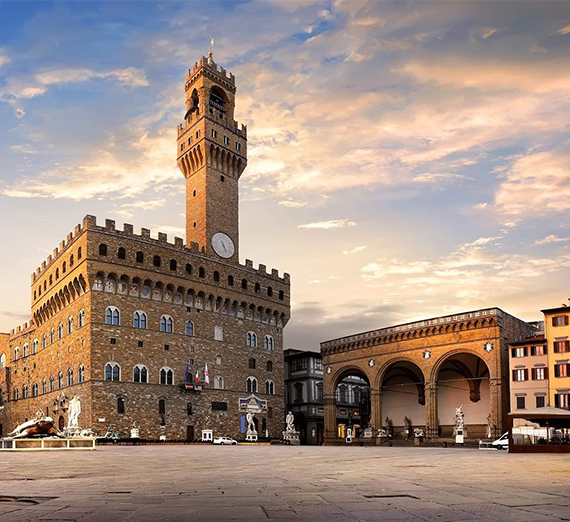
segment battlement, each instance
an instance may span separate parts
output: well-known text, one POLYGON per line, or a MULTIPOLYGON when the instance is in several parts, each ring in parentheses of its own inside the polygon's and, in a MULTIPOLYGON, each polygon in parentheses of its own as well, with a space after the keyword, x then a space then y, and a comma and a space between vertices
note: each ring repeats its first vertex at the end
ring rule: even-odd
MULTIPOLYGON (((151 231, 145 228, 141 228, 141 234, 135 234, 133 225, 125 223, 122 230, 117 230, 115 221, 110 219, 105 219, 105 225, 101 226, 97 224, 97 220, 96 216, 86 215, 83 220, 82 230, 86 230, 107 233, 115 234, 119 236, 142 240, 161 246, 166 246, 177 249, 184 253, 188 253, 205 256, 205 248, 200 249, 198 243, 192 242, 189 247, 185 245, 183 239, 179 237, 174 237, 174 242, 169 242, 167 233, 157 232, 157 239, 151 237, 151 231)), ((246 260, 244 265, 239 264, 240 268, 247 271, 285 284, 290 285, 290 275, 285 272, 281 278, 277 269, 271 269, 271 273, 268 273, 266 265, 259 264, 257 269, 255 269, 251 260, 246 260)))
POLYGON ((193 65, 192 69, 188 69, 186 76, 186 81, 191 82, 196 74, 202 69, 206 68, 224 82, 228 83, 235 87, 235 77, 233 73, 229 73, 221 66, 218 70, 218 65, 212 60, 208 61, 208 57, 203 56, 193 65))
POLYGON ((48 256, 46 260, 42 262, 41 266, 37 268, 31 275, 32 284, 52 265, 54 261, 62 255, 65 250, 71 246, 82 232, 84 228, 79 223, 75 228, 73 232, 68 233, 65 239, 60 242, 59 246, 54 249, 51 255, 48 256))
POLYGON ((33 320, 30 320, 30 321, 18 326, 10 331, 10 336, 12 337, 17 336, 24 335, 33 330, 35 327, 33 320))

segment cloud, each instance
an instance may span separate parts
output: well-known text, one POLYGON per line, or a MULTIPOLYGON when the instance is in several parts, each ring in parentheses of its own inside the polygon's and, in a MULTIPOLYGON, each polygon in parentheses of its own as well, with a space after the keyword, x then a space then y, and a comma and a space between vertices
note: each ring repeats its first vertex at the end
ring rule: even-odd
POLYGON ((555 235, 549 235, 544 238, 539 240, 536 240, 534 244, 537 245, 543 245, 553 243, 563 242, 567 242, 570 241, 570 237, 562 238, 555 235))
POLYGON ((158 199, 158 200, 136 201, 138 202, 122 204, 120 210, 116 211, 117 214, 127 218, 133 216, 135 209, 149 210, 153 210, 161 207, 165 205, 167 199, 158 199))
POLYGON ((344 256, 345 255, 349 255, 361 252, 367 249, 369 247, 365 246, 358 246, 349 250, 345 250, 342 252, 344 256))
POLYGON ((466 176, 458 174, 446 173, 424 173, 418 175, 413 178, 412 182, 419 183, 433 184, 448 180, 459 179, 473 179, 466 176))
POLYGON ((532 153, 516 159, 506 174, 506 178, 499 187, 495 195, 495 206, 501 213, 522 218, 533 218, 551 213, 560 213, 570 210, 570 154, 553 151, 546 151, 542 152, 532 153))
POLYGON ((563 27, 557 31, 557 34, 564 35, 570 34, 570 24, 567 24, 567 25, 563 27))
POLYGON ((1 67, 10 62, 10 60, 8 56, 6 55, 2 49, 0 49, 0 67, 1 67))
POLYGON ((289 208, 300 208, 304 207, 308 204, 307 202, 303 202, 291 200, 282 200, 284 201, 279 201, 279 205, 289 208))
POLYGON ((480 28, 474 28, 469 31, 470 40, 474 43, 478 40, 485 40, 492 36, 501 32, 501 29, 497 28, 489 27, 484 27, 480 28))
POLYGON ((152 224, 151 227, 152 236, 157 237, 159 232, 160 232, 172 235, 170 236, 185 238, 186 236, 186 232, 185 228, 181 227, 174 226, 168 225, 162 225, 152 224))
POLYGON ((356 226, 356 223, 347 219, 342 219, 340 220, 332 220, 315 222, 306 224, 299 225, 295 228, 302 229, 320 229, 325 230, 343 228, 356 226))
POLYGON ((60 165, 36 177, 25 177, 12 184, 0 189, 0 194, 10 197, 21 198, 41 198, 68 199, 79 201, 102 195, 112 196, 121 198, 138 196, 151 186, 160 188, 165 181, 178 180, 181 176, 172 157, 172 144, 175 140, 173 130, 167 134, 151 137, 145 134, 130 146, 138 156, 138 162, 125 161, 106 149, 93 151, 91 157, 78 164, 60 165))
POLYGON ((387 275, 402 274, 412 274, 425 273, 431 267, 431 263, 428 261, 418 261, 408 262, 397 259, 393 259, 391 260, 378 260, 378 262, 370 263, 361 268, 362 275, 365 279, 370 280, 383 278, 387 275))
POLYGON ((27 144, 22 144, 18 145, 13 145, 9 148, 14 152, 16 152, 24 154, 36 154, 38 151, 31 146, 27 144))

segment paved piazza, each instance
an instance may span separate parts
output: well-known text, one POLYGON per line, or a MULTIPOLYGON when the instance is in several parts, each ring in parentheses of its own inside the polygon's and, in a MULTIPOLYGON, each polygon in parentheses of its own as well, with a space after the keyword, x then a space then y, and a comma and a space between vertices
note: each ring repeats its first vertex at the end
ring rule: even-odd
POLYGON ((96 452, 76 452, 0 453, 0 518, 1 522, 46 520, 91 522, 220 521, 233 520, 382 521, 541 521, 570 520, 570 455, 510 455, 503 452, 472 449, 408 448, 246 446, 228 447, 200 446, 128 447, 101 447, 96 452))

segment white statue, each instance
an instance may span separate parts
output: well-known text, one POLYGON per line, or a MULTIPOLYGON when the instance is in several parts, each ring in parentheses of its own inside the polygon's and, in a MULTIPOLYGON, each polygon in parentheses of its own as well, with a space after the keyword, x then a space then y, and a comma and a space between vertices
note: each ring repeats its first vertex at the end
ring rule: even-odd
POLYGON ((294 421, 294 417, 291 411, 289 411, 286 417, 286 432, 289 433, 293 433, 297 430, 295 430, 294 421))
POLYGON ((130 431, 130 436, 132 439, 136 439, 140 438, 140 431, 138 427, 137 426, 136 422, 134 422, 132 427, 130 431))
POLYGON ((252 412, 248 412, 246 416, 246 417, 248 424, 248 429, 247 431, 252 433, 256 433, 256 431, 254 421, 254 415, 252 412))
POLYGON ((81 412, 81 403, 77 395, 74 395, 72 399, 69 401, 68 405, 69 411, 69 415, 67 429, 79 428, 78 418, 81 412))
POLYGON ((414 431, 414 437, 417 438, 424 437, 424 431, 420 428, 415 428, 414 431))
POLYGON ((456 430, 463 430, 464 428, 464 413, 462 409, 462 405, 457 408, 456 409, 454 414, 455 426, 456 430))

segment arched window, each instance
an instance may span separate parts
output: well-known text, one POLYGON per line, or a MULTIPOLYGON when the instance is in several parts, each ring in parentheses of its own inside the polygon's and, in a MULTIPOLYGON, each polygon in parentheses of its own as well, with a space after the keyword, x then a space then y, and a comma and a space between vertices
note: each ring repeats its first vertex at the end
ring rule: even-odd
POLYGON ((267 294, 270 298, 273 294, 273 290, 272 287, 268 286, 267 289, 267 294))
POLYGON ((56 280, 60 279, 59 278, 59 268, 56 268, 55 277, 56 280))
POLYGON ((254 347, 258 346, 257 345, 257 335, 253 332, 248 332, 246 338, 246 342, 247 346, 254 347))
POLYGON ((14 392, 13 396, 15 401, 19 400, 19 391, 16 387, 14 390, 14 392))
POLYGON ((45 333, 44 336, 42 338, 42 348, 46 348, 47 346, 47 336, 45 333))
POLYGON ((147 316, 145 312, 141 311, 135 311, 133 320, 133 324, 134 328, 141 329, 147 329, 147 316))
POLYGON ((15 347, 14 352, 14 360, 17 360, 19 357, 19 351, 20 353, 19 347, 15 347))
POLYGON ((52 328, 50 331, 50 344, 53 344, 55 339, 55 330, 52 328))
POLYGON ((56 391, 55 390, 55 380, 53 376, 51 377, 50 378, 50 383, 49 388, 50 392, 56 391))
POLYGON ((78 327, 80 328, 84 326, 85 324, 85 312, 84 310, 80 310, 78 314, 78 327))
POLYGON ((107 245, 105 244, 100 244, 99 247, 99 255, 102 256, 107 256, 107 245))
POLYGON ((73 317, 69 317, 67 321, 67 333, 70 334, 73 332, 73 317))
POLYGON ((0 353, 0 370, 5 368, 6 366, 6 356, 3 352, 1 355, 0 353))
POLYGON ((170 262, 170 270, 175 271, 177 270, 177 261, 173 259, 171 259, 170 262))
POLYGON ((117 400, 117 413, 120 414, 124 414, 125 412, 125 401, 124 397, 118 397, 117 400))
POLYGON ((199 270, 199 277, 201 278, 205 278, 205 269, 202 267, 200 267, 199 270))
POLYGON ((348 400, 348 390, 346 385, 342 384, 340 385, 339 385, 337 389, 338 391, 338 402, 342 404, 347 404, 348 400))
POLYGON ((254 358, 250 358, 248 362, 248 365, 249 369, 255 369, 256 367, 256 359, 254 358))
POLYGON ((173 320, 170 316, 166 315, 163 315, 160 320, 160 331, 168 333, 172 333, 173 331, 173 320))
POLYGON ((167 367, 165 367, 160 370, 159 378, 160 376, 160 384, 167 385, 172 385, 173 383, 173 370, 167 367))
POLYGON ((74 265, 74 256, 72 253, 69 260, 69 265, 71 269, 74 265))
POLYGON ((133 381, 136 383, 148 383, 148 373, 147 368, 143 365, 138 365, 134 366, 133 375, 133 381))
POLYGON ((120 379, 120 368, 118 364, 116 363, 107 363, 105 367, 105 380, 108 381, 119 381, 120 379))
POLYGON ((119 325, 120 323, 120 314, 119 309, 113 306, 109 306, 111 307, 107 307, 105 317, 105 323, 109 325, 119 325))
POLYGON ((232 275, 228 275, 228 285, 230 286, 234 286, 234 277, 232 275))
POLYGON ((187 263, 185 269, 187 274, 191 274, 192 272, 192 265, 189 263, 187 263))
POLYGON ((248 285, 247 281, 246 279, 242 279, 241 285, 242 289, 246 290, 248 285))
POLYGON ((284 292, 285 291, 281 290, 279 292, 279 300, 284 300, 284 292))
POLYGON ((185 326, 185 335, 189 336, 193 336, 194 334, 194 325, 192 321, 186 321, 185 326))
POLYGON ((23 386, 22 391, 23 392, 22 395, 23 399, 27 399, 29 395, 28 386, 23 386))
POLYGON ((46 379, 43 379, 42 382, 41 393, 43 394, 47 393, 47 383, 46 379))
POLYGON ((64 377, 62 372, 59 372, 58 377, 58 389, 59 389, 63 388, 64 384, 64 380, 63 382, 64 377))
POLYGON ((264 341, 264 346, 266 350, 270 350, 270 351, 274 350, 274 340, 272 336, 270 335, 266 335, 264 341))
POLYGON ((224 381, 222 377, 220 377, 216 376, 215 378, 214 376, 214 389, 224 389, 224 381))
POLYGON ((72 369, 68 369, 67 374, 67 385, 72 387, 74 379, 73 371, 72 369))
POLYGON ((39 343, 38 339, 35 339, 32 343, 32 354, 36 354, 38 350, 39 343))
POLYGON ((77 254, 77 258, 80 259, 82 258, 82 248, 80 247, 79 246, 77 254))
POLYGON ((258 293, 259 293, 261 288, 259 283, 257 281, 255 284, 255 292, 258 293))
POLYGON ((247 392, 254 393, 258 392, 257 391, 257 379, 254 377, 248 377, 246 383, 246 388, 247 392))
POLYGON ((85 381, 85 369, 83 365, 80 365, 78 369, 78 382, 81 383, 85 381))
POLYGON ((159 415, 165 415, 166 411, 166 402, 163 398, 158 401, 158 405, 159 415))
POLYGON ((141 251, 137 251, 136 254, 136 262, 139 263, 143 263, 144 261, 144 253, 141 251))
POLYGON ((215 282, 219 282, 220 280, 220 273, 218 271, 214 271, 213 276, 214 283, 215 282))
POLYGON ((266 366, 266 371, 272 372, 273 370, 273 365, 272 361, 267 361, 266 366))
POLYGON ((124 247, 119 247, 117 253, 117 255, 118 259, 125 260, 126 258, 126 251, 124 247))
POLYGON ((160 256, 156 255, 155 255, 153 259, 153 265, 156 267, 160 267, 161 265, 161 260, 160 256))
POLYGON ((214 340, 221 341, 223 341, 223 331, 222 327, 218 326, 215 326, 214 329, 214 340))
POLYGON ((265 393, 273 395, 275 392, 275 386, 273 381, 271 380, 267 380, 265 383, 265 393))
POLYGON ((58 339, 62 339, 64 336, 64 326, 62 323, 58 325, 58 339))
POLYGON ((62 273, 66 273, 67 266, 65 260, 62 265, 62 273))
POLYGON ((29 344, 27 343, 26 342, 23 346, 23 354, 22 352, 23 357, 27 357, 29 354, 29 344))

